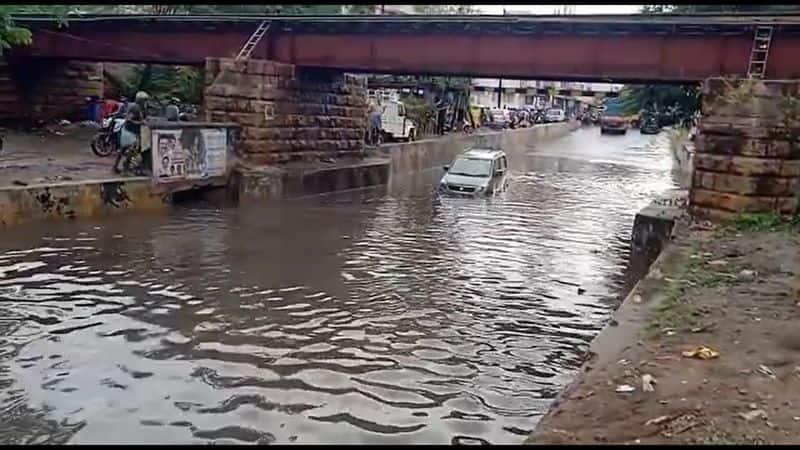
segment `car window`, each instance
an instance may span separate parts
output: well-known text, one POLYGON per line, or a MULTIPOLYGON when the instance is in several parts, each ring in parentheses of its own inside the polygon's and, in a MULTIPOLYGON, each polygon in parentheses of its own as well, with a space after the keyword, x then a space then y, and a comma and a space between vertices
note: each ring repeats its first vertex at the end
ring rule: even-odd
POLYGON ((505 156, 504 156, 502 157, 501 158, 501 165, 504 170, 507 169, 507 160, 505 156))
POLYGON ((458 175, 480 177, 487 177, 492 175, 492 161, 483 159, 458 158, 449 170, 449 174, 458 175))

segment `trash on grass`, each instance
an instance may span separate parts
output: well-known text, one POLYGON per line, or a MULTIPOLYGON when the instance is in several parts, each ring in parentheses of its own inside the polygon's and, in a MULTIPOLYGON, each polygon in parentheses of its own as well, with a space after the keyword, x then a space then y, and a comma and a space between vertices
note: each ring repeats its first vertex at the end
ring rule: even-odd
POLYGON ((716 358, 720 356, 720 353, 706 346, 700 346, 690 351, 685 351, 681 353, 685 357, 701 359, 706 360, 716 358))

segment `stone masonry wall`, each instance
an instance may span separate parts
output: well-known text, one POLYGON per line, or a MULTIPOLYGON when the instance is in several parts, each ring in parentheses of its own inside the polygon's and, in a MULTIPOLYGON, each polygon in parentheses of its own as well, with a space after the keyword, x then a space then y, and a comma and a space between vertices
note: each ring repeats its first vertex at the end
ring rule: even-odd
POLYGON ((4 58, 0 67, 0 118, 11 120, 51 120, 56 119, 87 120, 86 97, 102 96, 104 85, 102 63, 94 63, 41 59, 31 59, 20 61, 6 62, 4 58))
POLYGON ((263 60, 235 61, 231 59, 210 58, 206 60, 204 106, 207 121, 237 122, 242 128, 239 152, 243 162, 258 165, 301 161, 310 162, 335 158, 361 158, 364 154, 364 134, 366 130, 366 85, 364 80, 345 74, 307 70, 303 71, 292 65, 263 60))
POLYGON ((690 200, 690 208, 695 215, 715 219, 723 218, 739 212, 772 212, 791 214, 797 211, 800 200, 800 124, 797 120, 800 114, 800 81, 728 81, 721 79, 709 79, 704 87, 703 116, 696 139, 690 200))

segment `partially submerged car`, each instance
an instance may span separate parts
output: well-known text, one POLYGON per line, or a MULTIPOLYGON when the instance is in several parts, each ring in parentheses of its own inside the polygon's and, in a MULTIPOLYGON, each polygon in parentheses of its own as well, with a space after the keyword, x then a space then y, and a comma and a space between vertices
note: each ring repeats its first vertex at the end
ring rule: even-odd
POLYGON ((444 167, 445 172, 439 184, 439 192, 445 194, 473 196, 484 196, 493 195, 506 189, 508 184, 508 170, 506 154, 501 150, 487 149, 471 149, 457 156, 451 165, 444 167))

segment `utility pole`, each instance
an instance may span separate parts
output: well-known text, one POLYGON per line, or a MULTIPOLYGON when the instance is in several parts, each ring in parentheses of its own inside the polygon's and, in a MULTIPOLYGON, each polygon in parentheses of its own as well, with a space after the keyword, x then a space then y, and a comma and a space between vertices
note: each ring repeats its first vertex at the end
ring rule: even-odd
POLYGON ((502 96, 502 78, 501 78, 499 79, 498 80, 498 91, 497 104, 497 108, 500 109, 501 108, 502 96))

